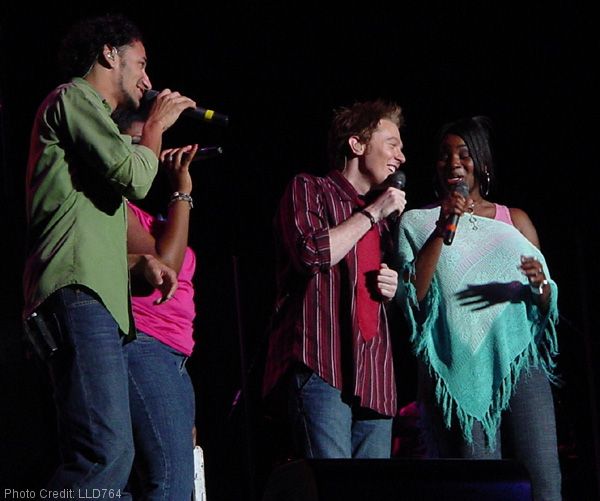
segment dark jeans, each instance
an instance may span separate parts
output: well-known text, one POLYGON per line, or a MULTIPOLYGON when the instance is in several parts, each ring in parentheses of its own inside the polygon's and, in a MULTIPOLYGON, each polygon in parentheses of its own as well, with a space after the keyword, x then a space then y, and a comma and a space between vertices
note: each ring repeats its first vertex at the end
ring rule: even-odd
POLYGON ((289 384, 288 403, 295 444, 304 458, 389 458, 391 453, 391 433, 392 419, 378 415, 366 409, 355 409, 343 400, 340 391, 332 386, 308 369, 298 369, 292 373, 289 384))
POLYGON ((529 375, 525 372, 521 375, 510 401, 508 409, 503 412, 501 424, 496 437, 496 447, 492 449, 486 447, 483 430, 479 422, 475 421, 473 428, 473 444, 467 444, 457 426, 449 430, 444 425, 440 409, 434 403, 434 386, 425 369, 421 365, 419 379, 423 430, 429 457, 477 459, 503 459, 502 443, 511 450, 510 456, 520 461, 527 470, 531 479, 534 501, 559 501, 561 497, 561 475, 558 457, 555 417, 552 394, 549 381, 539 369, 531 368, 529 375))
POLYGON ((192 432, 195 414, 194 393, 190 378, 185 367, 186 356, 149 335, 139 332, 136 340, 126 345, 129 368, 130 401, 136 452, 134 463, 141 499, 157 501, 169 501, 190 500, 193 491, 194 473, 193 443, 192 432))
POLYGON ((59 435, 62 462, 50 482, 49 488, 57 491, 64 488, 73 488, 73 499, 86 499, 98 492, 123 500, 131 497, 124 491, 133 460, 133 443, 129 405, 127 375, 127 363, 118 326, 113 318, 94 294, 84 288, 69 286, 58 290, 42 305, 41 312, 51 325, 59 347, 58 351, 48 362, 51 376, 58 419, 59 435))

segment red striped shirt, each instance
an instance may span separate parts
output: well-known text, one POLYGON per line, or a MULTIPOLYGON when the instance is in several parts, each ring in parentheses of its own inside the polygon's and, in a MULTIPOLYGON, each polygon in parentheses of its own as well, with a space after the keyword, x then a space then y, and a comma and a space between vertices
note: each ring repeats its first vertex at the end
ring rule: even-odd
MULTIPOLYGON (((357 190, 337 171, 332 171, 325 178, 302 174, 296 176, 289 185, 282 198, 275 221, 277 252, 277 266, 278 294, 271 330, 262 393, 268 394, 291 365, 298 362, 303 363, 327 382, 345 393, 358 397, 360 405, 391 417, 396 411, 396 392, 391 347, 385 307, 380 304, 378 334, 366 343, 360 334, 356 315, 357 259, 355 246, 336 266, 331 266, 330 255, 329 229, 339 225, 360 208, 357 190)), ((382 222, 379 229, 387 236, 387 229, 382 222)))

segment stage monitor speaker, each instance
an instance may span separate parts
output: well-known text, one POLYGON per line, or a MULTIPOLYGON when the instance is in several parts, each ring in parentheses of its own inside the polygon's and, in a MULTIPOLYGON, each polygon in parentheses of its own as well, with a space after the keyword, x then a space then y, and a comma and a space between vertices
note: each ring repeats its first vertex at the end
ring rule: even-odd
POLYGON ((529 477, 523 467, 516 462, 505 460, 470 460, 454 459, 432 460, 398 459, 314 459, 293 461, 280 466, 273 472, 267 483, 262 501, 449 501, 531 501, 532 497, 529 477))

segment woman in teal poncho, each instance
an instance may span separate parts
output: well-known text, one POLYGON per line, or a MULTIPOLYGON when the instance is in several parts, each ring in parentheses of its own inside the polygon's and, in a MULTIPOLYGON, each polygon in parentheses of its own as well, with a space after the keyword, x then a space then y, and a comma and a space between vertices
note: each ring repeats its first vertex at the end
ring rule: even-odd
POLYGON ((404 213, 400 224, 398 242, 399 266, 404 280, 397 297, 405 312, 412 330, 411 337, 420 364, 419 399, 429 456, 498 459, 509 454, 520 460, 530 473, 535 500, 560 500, 560 472, 557 453, 555 417, 550 384, 556 353, 557 287, 550 277, 533 224, 522 210, 496 204, 486 199, 493 176, 493 165, 489 139, 489 121, 483 117, 474 117, 444 125, 440 132, 436 170, 441 199, 440 204, 404 213))

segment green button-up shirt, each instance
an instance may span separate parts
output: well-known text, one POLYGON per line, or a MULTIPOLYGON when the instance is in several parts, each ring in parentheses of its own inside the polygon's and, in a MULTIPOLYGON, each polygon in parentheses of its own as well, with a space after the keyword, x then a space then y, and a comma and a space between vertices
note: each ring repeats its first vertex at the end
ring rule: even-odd
POLYGON ((28 253, 24 275, 25 315, 29 314, 56 290, 67 285, 78 284, 94 290, 125 334, 131 331, 126 237, 127 211, 122 197, 137 199, 146 195, 157 172, 158 159, 148 147, 132 145, 130 136, 121 135, 111 116, 111 108, 85 79, 76 78, 54 90, 40 106, 33 126, 26 181, 28 221, 28 253))

